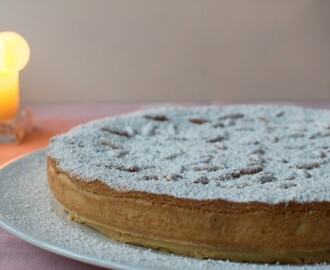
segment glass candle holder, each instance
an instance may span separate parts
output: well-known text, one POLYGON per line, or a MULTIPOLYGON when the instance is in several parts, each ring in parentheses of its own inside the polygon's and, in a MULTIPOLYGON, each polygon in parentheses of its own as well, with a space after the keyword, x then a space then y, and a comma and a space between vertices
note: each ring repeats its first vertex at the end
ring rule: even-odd
POLYGON ((16 116, 11 119, 4 120, 0 120, 0 144, 2 143, 6 143, 21 142, 28 134, 32 132, 33 128, 32 123, 32 110, 30 109, 27 108, 19 110, 19 111, 16 116))

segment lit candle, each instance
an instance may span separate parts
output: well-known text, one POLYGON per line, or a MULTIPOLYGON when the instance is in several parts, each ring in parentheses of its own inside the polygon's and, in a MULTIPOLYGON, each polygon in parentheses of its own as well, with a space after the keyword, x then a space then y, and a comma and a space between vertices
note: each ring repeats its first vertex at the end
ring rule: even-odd
POLYGON ((0 32, 0 120, 7 120, 12 118, 16 116, 18 112, 19 108, 19 71, 23 69, 26 65, 29 59, 30 55, 30 50, 28 44, 25 39, 18 34, 13 32, 0 32))

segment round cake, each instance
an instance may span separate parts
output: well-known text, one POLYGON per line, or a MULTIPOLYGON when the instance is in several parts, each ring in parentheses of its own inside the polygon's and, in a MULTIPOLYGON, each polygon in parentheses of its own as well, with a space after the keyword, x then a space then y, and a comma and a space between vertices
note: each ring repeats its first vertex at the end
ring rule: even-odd
POLYGON ((113 239, 128 243, 199 258, 227 259, 240 261, 298 263, 330 262, 330 111, 291 106, 269 105, 243 105, 239 106, 176 108, 160 108, 96 120, 76 127, 64 134, 51 138, 48 149, 47 168, 49 185, 59 203, 68 211, 70 219, 87 224, 113 239))

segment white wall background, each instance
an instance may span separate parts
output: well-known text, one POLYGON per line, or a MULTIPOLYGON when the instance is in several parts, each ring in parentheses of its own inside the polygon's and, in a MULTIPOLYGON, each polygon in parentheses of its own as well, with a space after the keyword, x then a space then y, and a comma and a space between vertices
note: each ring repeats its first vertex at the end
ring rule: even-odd
POLYGON ((190 100, 259 101, 330 100, 330 1, 293 0, 92 0, 0 0, 0 31, 11 30, 21 33, 29 42, 32 50, 31 60, 27 68, 21 73, 21 88, 22 100, 26 102, 75 102, 98 101, 132 101, 151 100, 155 101, 190 100))

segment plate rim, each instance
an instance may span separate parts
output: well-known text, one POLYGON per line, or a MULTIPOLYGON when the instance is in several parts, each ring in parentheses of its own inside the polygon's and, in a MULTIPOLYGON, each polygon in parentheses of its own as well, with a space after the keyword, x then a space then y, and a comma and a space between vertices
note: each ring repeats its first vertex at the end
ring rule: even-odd
MULTIPOLYGON (((22 240, 37 247, 57 255, 80 262, 88 264, 93 266, 97 266, 109 269, 131 270, 156 269, 149 265, 145 266, 137 265, 130 265, 125 262, 115 262, 111 260, 107 259, 102 259, 89 255, 76 251, 66 247, 63 247, 55 243, 52 243, 46 240, 43 240, 32 234, 24 231, 19 228, 14 224, 10 222, 4 217, 0 215, 0 228, 1 228, 22 240)), ((41 155, 46 155, 47 147, 43 147, 24 154, 12 159, 0 166, 0 178, 3 170, 4 169, 11 166, 22 159, 27 158, 34 156, 41 155)), ((311 266, 313 270, 315 266, 315 270, 319 270, 318 266, 330 266, 330 264, 321 265, 317 264, 316 265, 303 265, 307 269, 311 266)), ((259 269, 268 269, 269 264, 263 264, 264 268, 259 269)), ((226 267, 222 269, 229 269, 233 266, 218 266, 221 267, 226 267)), ((277 269, 282 269, 281 265, 276 265, 277 269)), ((159 264, 159 268, 163 268, 161 264, 159 264)), ((242 269, 244 269, 244 265, 242 265, 242 269)), ((322 270, 325 268, 321 268, 322 270)))

